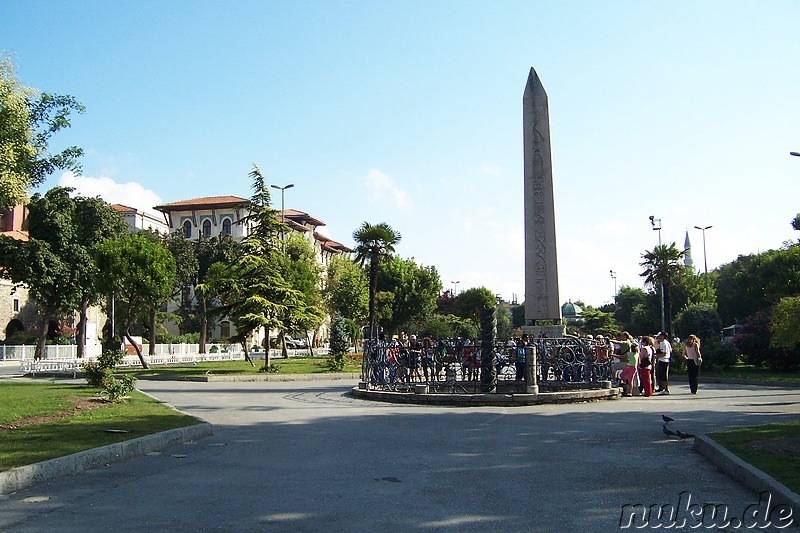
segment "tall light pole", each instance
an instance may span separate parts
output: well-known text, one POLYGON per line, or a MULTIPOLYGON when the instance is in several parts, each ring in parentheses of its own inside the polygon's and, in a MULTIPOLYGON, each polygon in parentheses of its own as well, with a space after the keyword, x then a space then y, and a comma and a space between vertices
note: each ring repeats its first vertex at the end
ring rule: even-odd
POLYGON ((610 270, 610 275, 611 277, 614 281, 614 302, 616 302, 617 288, 617 277, 616 273, 612 270, 610 270))
POLYGON ((282 187, 274 184, 270 187, 281 191, 281 226, 282 224, 281 233, 281 239, 283 242, 285 238, 283 225, 285 220, 284 213, 285 213, 284 202, 284 196, 285 190, 289 189, 294 187, 294 184, 288 184, 282 187))
POLYGON ((457 295, 457 285, 461 282, 459 281, 451 281, 451 284, 452 282, 454 288, 453 292, 453 296, 456 297, 457 295))
MULTIPOLYGON (((664 291, 663 280, 660 280, 661 311, 661 331, 666 333, 666 329, 664 297, 664 291)), ((656 218, 652 214, 649 218, 653 230, 658 232, 659 246, 663 245, 662 244, 661 237, 662 222, 660 218, 656 218)))
POLYGON ((705 230, 710 229, 714 226, 708 226, 704 227, 694 226, 696 230, 697 229, 702 231, 703 238, 704 258, 704 271, 707 276, 708 271, 707 266, 706 245, 705 230))

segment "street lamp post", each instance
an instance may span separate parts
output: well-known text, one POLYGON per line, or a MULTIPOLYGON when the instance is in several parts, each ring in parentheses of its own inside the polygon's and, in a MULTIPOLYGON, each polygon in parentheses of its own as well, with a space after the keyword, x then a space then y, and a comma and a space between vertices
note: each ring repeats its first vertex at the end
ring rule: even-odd
MULTIPOLYGON (((660 280, 661 311, 661 331, 666 333, 666 327, 664 303, 664 291, 663 280, 660 280)), ((660 218, 655 218, 652 214, 649 218, 653 230, 658 232, 659 246, 663 245, 662 244, 661 237, 662 222, 660 218)))
POLYGON ((456 297, 457 295, 457 285, 461 282, 459 281, 451 281, 451 284, 452 282, 454 288, 453 293, 453 297, 456 297))
POLYGON ((695 228, 702 231, 703 238, 704 260, 704 271, 706 275, 708 274, 707 263, 706 249, 706 245, 705 230, 710 229, 714 226, 708 226, 704 227, 694 226, 695 228))
POLYGON ((616 273, 612 270, 610 270, 610 275, 611 277, 614 281, 614 302, 616 302, 617 288, 617 277, 616 273))
POLYGON ((294 184, 288 184, 282 187, 274 184, 270 187, 281 191, 281 240, 284 241, 285 236, 283 227, 285 219, 284 197, 284 193, 286 189, 294 188, 294 184))

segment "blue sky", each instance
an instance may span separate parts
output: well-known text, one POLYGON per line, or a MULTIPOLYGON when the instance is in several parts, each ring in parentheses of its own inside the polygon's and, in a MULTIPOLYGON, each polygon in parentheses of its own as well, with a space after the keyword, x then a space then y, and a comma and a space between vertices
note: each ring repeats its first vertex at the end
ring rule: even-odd
POLYGON ((709 269, 745 254, 776 248, 798 236, 789 223, 799 211, 800 159, 787 153, 800 150, 799 2, 739 2, 325 1, 273 2, 56 2, 5 0, 0 6, 0 53, 12 55, 23 83, 46 91, 73 95, 88 108, 53 145, 77 144, 85 149, 82 178, 54 175, 43 188, 61 183, 76 185, 82 192, 142 208, 199 196, 251 194, 248 173, 256 162, 272 184, 296 184, 286 195, 286 205, 325 220, 331 238, 352 246, 352 233, 363 221, 388 223, 403 235, 398 254, 438 268, 446 288, 485 286, 507 298, 524 299, 522 97, 529 69, 535 67, 549 95, 553 156, 561 301, 580 300, 598 306, 613 299, 615 270, 618 285, 641 286, 641 253, 659 242, 647 216, 662 218, 662 240, 682 245, 688 228, 696 267, 703 268, 702 237, 694 226, 714 226, 706 234, 709 269))

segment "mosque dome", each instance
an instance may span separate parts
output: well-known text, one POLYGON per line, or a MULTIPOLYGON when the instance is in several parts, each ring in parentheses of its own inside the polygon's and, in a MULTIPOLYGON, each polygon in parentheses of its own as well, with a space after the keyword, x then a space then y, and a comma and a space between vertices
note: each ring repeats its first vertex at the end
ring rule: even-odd
POLYGON ((582 317, 583 309, 579 306, 569 301, 562 305, 561 309, 562 317, 566 319, 574 319, 582 317))

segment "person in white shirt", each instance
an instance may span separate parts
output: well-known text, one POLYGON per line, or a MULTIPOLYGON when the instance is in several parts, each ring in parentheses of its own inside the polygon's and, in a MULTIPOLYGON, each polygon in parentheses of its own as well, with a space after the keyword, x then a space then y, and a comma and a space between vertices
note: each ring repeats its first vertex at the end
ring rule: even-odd
POLYGON ((667 339, 666 335, 662 332, 657 335, 656 362, 655 369, 656 383, 657 387, 655 392, 660 395, 669 395, 669 367, 672 348, 670 343, 667 339))

